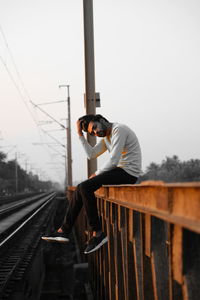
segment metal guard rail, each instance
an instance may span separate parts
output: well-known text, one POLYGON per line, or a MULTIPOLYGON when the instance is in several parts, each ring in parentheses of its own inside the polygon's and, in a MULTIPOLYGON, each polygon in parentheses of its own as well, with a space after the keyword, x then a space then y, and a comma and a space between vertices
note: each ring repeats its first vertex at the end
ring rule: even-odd
MULTIPOLYGON (((101 248, 98 252, 88 255, 91 277, 95 299, 104 300, 129 300, 133 299, 142 300, 163 300, 174 299, 195 300, 200 299, 200 287, 199 283, 200 277, 200 182, 168 184, 162 182, 150 181, 136 185, 106 186, 99 189, 96 193, 99 213, 102 221, 103 230, 107 233, 109 240, 108 245, 101 248)), ((83 247, 84 239, 84 214, 79 217, 77 224, 77 230, 79 234, 80 247, 83 247)), ((72 189, 68 193, 73 193, 72 189)))

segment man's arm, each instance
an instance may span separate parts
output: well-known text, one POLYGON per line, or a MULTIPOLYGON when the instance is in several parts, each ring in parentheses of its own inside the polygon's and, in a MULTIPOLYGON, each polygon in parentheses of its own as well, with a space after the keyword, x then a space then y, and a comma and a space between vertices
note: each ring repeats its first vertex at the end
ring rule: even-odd
POLYGON ((83 134, 81 126, 81 123, 78 119, 77 124, 77 132, 79 136, 79 138, 82 144, 88 158, 89 159, 95 158, 97 157, 106 151, 107 149, 106 145, 103 139, 93 147, 88 143, 83 134))
POLYGON ((83 136, 83 134, 81 126, 81 120, 78 120, 76 124, 77 124, 77 132, 79 136, 83 136))
POLYGON ((112 146, 109 160, 100 168, 96 171, 96 175, 97 175, 105 171, 107 171, 117 167, 118 164, 121 157, 121 154, 124 148, 125 143, 127 135, 123 128, 122 127, 118 127, 113 131, 112 140, 112 146))

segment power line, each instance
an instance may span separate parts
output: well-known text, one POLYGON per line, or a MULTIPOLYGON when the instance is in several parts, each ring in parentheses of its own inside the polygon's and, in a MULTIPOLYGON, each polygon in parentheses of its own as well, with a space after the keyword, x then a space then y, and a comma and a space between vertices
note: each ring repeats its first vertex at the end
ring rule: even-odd
POLYGON ((25 101, 24 96, 21 91, 13 76, 8 67, 7 64, 6 64, 0 54, 0 59, 6 70, 10 78, 16 89, 17 90, 19 95, 21 99, 25 105, 33 120, 37 127, 38 131, 39 131, 38 123, 34 115, 30 109, 28 105, 26 99, 25 101))
POLYGON ((51 135, 46 131, 42 129, 41 129, 44 133, 48 135, 49 137, 55 141, 61 146, 65 148, 65 145, 63 144, 51 135))
MULTIPOLYGON (((7 49, 16 73, 20 84, 20 88, 12 73, 4 60, 0 54, 0 60, 1 62, 4 66, 8 74, 18 93, 21 99, 25 105, 33 120, 37 127, 40 138, 40 140, 44 140, 43 139, 41 135, 41 131, 50 137, 50 138, 55 140, 56 142, 65 147, 64 145, 60 143, 60 142, 45 131, 40 128, 37 120, 33 113, 30 109, 28 105, 27 101, 24 96, 25 93, 26 96, 31 104, 39 108, 38 106, 34 104, 31 100, 31 98, 26 88, 22 79, 19 71, 16 64, 10 48, 7 41, 6 37, 4 33, 1 24, 0 27, 0 31, 7 49), (24 95, 22 92, 21 89, 22 89, 24 93, 24 95)), ((66 127, 58 122, 57 122, 64 130, 65 128, 66 127)), ((51 157, 51 155, 48 150, 48 153, 51 157)), ((44 146, 42 147, 46 150, 47 150, 44 146)), ((64 101, 59 101, 61 102, 65 102, 66 100, 64 101)), ((41 108, 39 109, 42 111, 43 111, 41 108)))
POLYGON ((21 77, 20 73, 18 69, 11 51, 7 41, 6 37, 4 33, 1 24, 0 26, 0 31, 2 35, 9 54, 15 70, 21 84, 23 89, 29 100, 31 99, 27 90, 21 77))
POLYGON ((24 96, 21 91, 13 76, 10 71, 6 64, 0 54, 0 59, 6 70, 10 78, 18 92, 21 99, 25 105, 31 115, 33 119, 37 126, 37 121, 36 121, 34 116, 32 112, 28 106, 28 105, 25 99, 24 100, 24 96))
POLYGON ((59 122, 45 111, 39 107, 39 105, 34 104, 30 99, 30 103, 35 107, 36 107, 41 111, 55 122, 60 126, 61 126, 62 129, 66 129, 66 128, 63 124, 59 122))

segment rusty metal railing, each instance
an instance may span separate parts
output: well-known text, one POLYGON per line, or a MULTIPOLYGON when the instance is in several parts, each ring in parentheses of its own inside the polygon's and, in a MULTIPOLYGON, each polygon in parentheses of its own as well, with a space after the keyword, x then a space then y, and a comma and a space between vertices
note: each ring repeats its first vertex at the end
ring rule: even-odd
MULTIPOLYGON (((200 299, 200 183, 166 184, 159 182, 145 182, 137 185, 105 186, 96 192, 98 207, 103 229, 108 236, 109 242, 98 251, 87 256, 90 265, 91 279, 95 300, 125 300, 136 299, 163 300, 174 299, 195 300, 200 299)), ((84 244, 85 238, 83 223, 84 216, 81 215, 78 222, 78 230, 82 238, 80 244, 84 244)))

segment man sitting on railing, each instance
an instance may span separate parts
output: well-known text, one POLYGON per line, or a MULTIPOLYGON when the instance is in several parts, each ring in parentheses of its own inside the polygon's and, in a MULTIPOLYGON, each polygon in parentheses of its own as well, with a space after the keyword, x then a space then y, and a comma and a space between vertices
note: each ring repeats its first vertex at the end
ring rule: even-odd
POLYGON ((87 254, 97 250, 105 243, 109 240, 102 230, 100 220, 98 214, 97 205, 94 192, 103 185, 132 184, 136 183, 138 177, 141 173, 141 149, 137 138, 135 134, 128 126, 117 123, 111 123, 101 115, 85 115, 77 120, 77 130, 80 141, 86 153, 88 159, 96 158, 103 153, 108 150, 110 154, 110 157, 107 162, 86 180, 78 185, 75 191, 72 199, 69 204, 63 224, 59 230, 50 236, 41 238, 49 241, 66 242, 70 240, 67 237, 71 231, 76 219, 80 212, 83 205, 84 205, 89 225, 93 233, 92 237, 89 241, 84 253, 87 254), (93 147, 88 143, 83 134, 83 131, 87 132, 98 137, 102 137, 102 139, 93 147))

